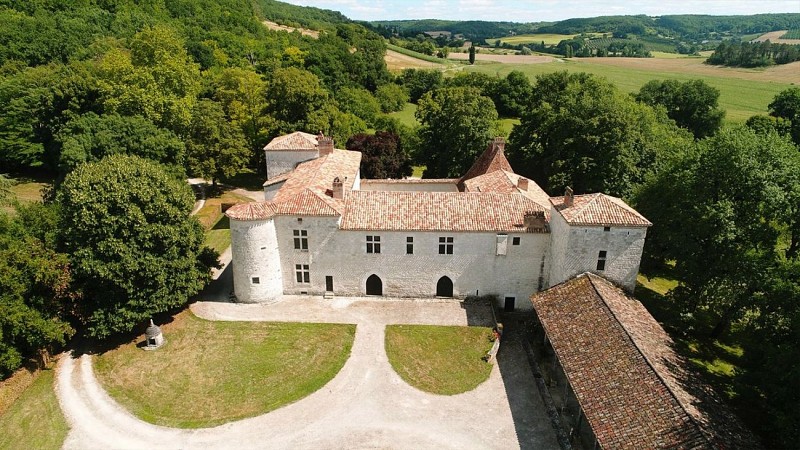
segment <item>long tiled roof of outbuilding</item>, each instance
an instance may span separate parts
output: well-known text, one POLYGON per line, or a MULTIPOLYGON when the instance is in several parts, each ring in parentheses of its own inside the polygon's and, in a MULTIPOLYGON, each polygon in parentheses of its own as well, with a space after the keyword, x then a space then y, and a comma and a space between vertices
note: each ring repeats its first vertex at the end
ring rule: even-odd
POLYGON ((686 362, 673 351, 673 341, 640 303, 603 278, 586 273, 532 296, 531 301, 582 409, 602 448, 758 448, 759 444, 712 392, 686 369, 686 362))
POLYGON ((263 150, 272 151, 281 151, 304 150, 312 151, 317 149, 317 136, 312 134, 298 131, 287 135, 276 137, 265 146, 263 150))
POLYGON ((595 194, 575 195, 571 207, 565 204, 563 196, 550 198, 550 201, 569 225, 647 227, 653 224, 620 199, 600 193, 595 194))
POLYGON ((432 192, 374 191, 353 191, 347 193, 345 210, 341 224, 341 229, 352 230, 424 231, 480 231, 503 232, 525 232, 523 225, 524 211, 544 211, 543 207, 532 200, 520 194, 492 193, 432 192))

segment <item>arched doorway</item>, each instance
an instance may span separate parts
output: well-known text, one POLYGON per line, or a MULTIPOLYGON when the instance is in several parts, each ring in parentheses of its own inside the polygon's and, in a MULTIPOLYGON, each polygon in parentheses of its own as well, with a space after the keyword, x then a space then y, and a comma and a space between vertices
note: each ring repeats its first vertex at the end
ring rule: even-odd
POLYGON ((451 279, 447 276, 443 276, 438 280, 437 285, 436 292, 436 296, 441 297, 453 297, 453 283, 451 279))
POLYGON ((377 275, 373 274, 367 278, 366 283, 366 295, 376 295, 380 296, 383 295, 382 290, 382 280, 377 275))

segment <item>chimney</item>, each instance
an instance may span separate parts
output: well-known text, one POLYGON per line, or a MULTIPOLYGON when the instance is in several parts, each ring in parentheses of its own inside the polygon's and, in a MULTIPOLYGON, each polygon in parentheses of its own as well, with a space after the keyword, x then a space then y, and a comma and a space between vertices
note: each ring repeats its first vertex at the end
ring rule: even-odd
POLYGON ((546 220, 544 211, 525 211, 523 218, 523 226, 527 232, 547 232, 547 227, 546 220))
POLYGON ((570 187, 566 187, 564 196, 564 200, 563 202, 566 207, 571 207, 573 204, 574 197, 572 188, 570 187))
POLYGON ((332 189, 332 197, 335 199, 343 199, 344 193, 344 187, 342 182, 338 176, 333 180, 332 189))
POLYGON ((318 145, 318 151, 320 157, 328 155, 332 153, 334 149, 333 141, 332 137, 324 137, 321 132, 317 137, 318 145))
POLYGON ((504 152, 505 143, 505 139, 502 137, 495 137, 492 142, 493 147, 497 147, 499 152, 504 152))
POLYGON ((523 191, 527 191, 528 189, 529 180, 527 178, 521 177, 519 177, 517 185, 518 189, 523 191))

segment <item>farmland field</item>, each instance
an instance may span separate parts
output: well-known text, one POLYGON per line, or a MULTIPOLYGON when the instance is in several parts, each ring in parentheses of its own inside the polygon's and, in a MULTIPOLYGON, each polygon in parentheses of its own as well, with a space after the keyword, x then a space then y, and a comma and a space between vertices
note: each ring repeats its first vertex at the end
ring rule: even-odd
POLYGON ((476 71, 505 77, 512 70, 521 71, 533 78, 537 75, 564 70, 575 72, 586 72, 606 77, 624 92, 637 92, 648 80, 669 78, 684 81, 695 79, 700 79, 720 90, 720 106, 727 111, 726 120, 733 122, 743 122, 754 114, 766 114, 768 105, 776 94, 796 84, 800 84, 800 62, 762 69, 748 69, 711 66, 703 64, 704 58, 681 58, 673 59, 651 58, 575 58, 535 64, 524 64, 522 59, 511 56, 505 56, 503 62, 489 63, 465 67, 464 70, 476 71))
POLYGON ((577 35, 575 34, 568 35, 562 34, 524 34, 526 35, 521 35, 498 38, 498 39, 487 39, 487 43, 493 45, 499 39, 503 43, 507 43, 511 45, 538 43, 544 42, 547 45, 556 45, 563 40, 570 39, 577 35))

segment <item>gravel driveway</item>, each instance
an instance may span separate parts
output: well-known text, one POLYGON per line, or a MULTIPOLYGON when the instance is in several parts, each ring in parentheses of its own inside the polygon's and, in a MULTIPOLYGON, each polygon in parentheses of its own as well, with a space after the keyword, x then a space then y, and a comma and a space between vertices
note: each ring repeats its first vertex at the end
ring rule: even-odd
POLYGON ((384 349, 384 325, 391 323, 460 325, 486 324, 492 313, 483 306, 465 306, 458 301, 346 299, 327 300, 310 297, 286 297, 283 301, 270 305, 245 305, 209 302, 196 302, 191 309, 198 316, 213 320, 257 320, 356 323, 357 329, 351 355, 338 375, 321 389, 301 400, 266 414, 213 428, 192 430, 173 429, 145 423, 121 408, 98 384, 93 374, 91 357, 61 358, 56 390, 71 429, 63 447, 80 449, 97 448, 302 448, 325 449, 352 448, 498 448, 558 448, 552 428, 539 398, 524 356, 509 348, 502 351, 500 357, 505 359, 504 369, 494 366, 490 378, 473 391, 453 396, 434 395, 420 391, 406 384, 390 367, 384 349), (510 361, 519 361, 519 366, 506 364, 510 361))

